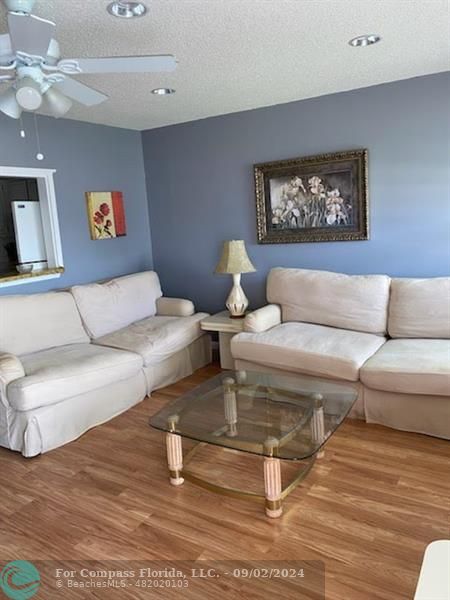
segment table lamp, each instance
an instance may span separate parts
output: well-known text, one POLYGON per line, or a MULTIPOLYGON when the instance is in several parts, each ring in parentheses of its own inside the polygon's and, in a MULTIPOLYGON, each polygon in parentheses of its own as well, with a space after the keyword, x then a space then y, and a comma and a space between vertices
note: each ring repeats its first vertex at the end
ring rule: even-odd
POLYGON ((221 258, 215 270, 215 273, 221 273, 232 274, 233 278, 233 286, 226 302, 226 306, 230 313, 230 318, 241 318, 245 317, 245 312, 248 306, 248 300, 240 284, 241 273, 253 272, 256 270, 250 260, 247 254, 244 241, 241 240, 224 241, 221 258))

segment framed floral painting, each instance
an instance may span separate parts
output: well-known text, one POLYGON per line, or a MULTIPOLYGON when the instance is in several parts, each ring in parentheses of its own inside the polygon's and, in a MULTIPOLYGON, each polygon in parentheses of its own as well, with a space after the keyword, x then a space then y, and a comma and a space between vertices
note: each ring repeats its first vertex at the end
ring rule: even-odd
POLYGON ((365 240, 369 239, 368 208, 368 154, 366 149, 332 153, 254 165, 256 193, 257 225, 258 244, 365 240))
POLYGON ((126 226, 122 192, 112 191, 114 192, 86 192, 86 198, 91 239, 96 240, 110 239, 126 235, 126 226))

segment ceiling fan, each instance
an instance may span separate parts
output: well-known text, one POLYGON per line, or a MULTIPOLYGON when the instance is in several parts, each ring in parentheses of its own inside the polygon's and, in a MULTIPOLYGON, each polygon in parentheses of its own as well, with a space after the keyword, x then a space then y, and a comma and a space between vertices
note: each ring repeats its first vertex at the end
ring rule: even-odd
POLYGON ((32 112, 42 109, 56 118, 64 116, 71 109, 73 100, 85 106, 95 106, 107 100, 108 96, 70 77, 79 74, 110 73, 142 73, 172 71, 176 68, 176 61, 173 55, 91 58, 79 58, 61 59, 59 45, 55 37, 55 23, 31 14, 36 0, 2 0, 8 11, 8 22, 9 32, 0 36, 0 83, 13 83, 0 97, 0 111, 12 118, 19 119, 23 110, 32 112))

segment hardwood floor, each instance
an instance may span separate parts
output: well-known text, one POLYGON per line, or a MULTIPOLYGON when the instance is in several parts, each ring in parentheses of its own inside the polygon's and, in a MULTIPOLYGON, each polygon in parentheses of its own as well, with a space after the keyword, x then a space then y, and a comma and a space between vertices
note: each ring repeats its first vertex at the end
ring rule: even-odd
MULTIPOLYGON (((80 560, 226 560, 321 560, 326 564, 326 600, 386 600, 409 599, 413 597, 423 553, 428 542, 449 537, 449 469, 450 445, 445 441, 348 420, 328 443, 324 458, 318 462, 306 479, 284 502, 285 516, 277 520, 266 519, 261 505, 211 494, 188 482, 176 489, 168 483, 163 435, 148 426, 148 417, 168 401, 193 387, 220 370, 213 364, 183 381, 160 391, 123 415, 89 432, 73 443, 34 459, 26 459, 15 453, 0 448, 0 566, 14 559, 71 561, 80 560)), ((208 594, 171 596, 143 590, 120 591, 115 595, 113 590, 75 591, 47 597, 61 598, 121 598, 182 597, 273 598, 269 582, 254 581, 246 594, 212 583, 208 594)), ((242 475, 249 480, 255 473, 254 465, 242 468, 242 475)))

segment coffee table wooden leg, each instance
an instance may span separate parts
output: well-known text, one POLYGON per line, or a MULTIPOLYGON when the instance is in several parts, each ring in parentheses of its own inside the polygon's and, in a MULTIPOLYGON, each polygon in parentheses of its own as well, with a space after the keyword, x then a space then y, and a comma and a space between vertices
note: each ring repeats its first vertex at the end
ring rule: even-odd
POLYGON ((281 517, 282 511, 281 497, 282 491, 281 468, 281 461, 276 457, 278 450, 279 440, 271 437, 266 440, 265 445, 265 452, 271 456, 265 456, 264 461, 265 504, 266 516, 273 518, 281 517))
MULTIPOLYGON (((167 456, 170 478, 170 483, 175 486, 178 486, 184 483, 184 478, 181 476, 183 467, 182 440, 181 436, 175 433, 166 433, 166 442, 167 456)), ((175 430, 178 419, 178 415, 169 416, 169 426, 172 431, 175 430)))
POLYGON ((266 500, 265 503, 265 509, 267 517, 275 518, 280 517, 282 513, 281 495, 282 491, 281 474, 281 467, 280 460, 276 458, 265 457, 264 462, 264 471, 265 493, 266 500))
POLYGON ((233 378, 227 378, 223 380, 224 403, 224 408, 225 418, 228 426, 227 437, 235 437, 237 434, 237 408, 236 393, 234 389, 235 382, 233 378))
POLYGON ((167 433, 166 436, 167 456, 170 478, 170 483, 173 485, 178 486, 184 483, 184 479, 181 475, 183 466, 182 447, 182 441, 179 435, 171 433, 167 433))
MULTIPOLYGON (((315 442, 319 444, 323 442, 325 436, 324 427, 324 419, 323 400, 323 396, 320 394, 314 394, 313 398, 314 402, 313 415, 311 423, 312 433, 312 437, 315 442)), ((317 454, 317 458, 322 458, 324 454, 324 450, 322 448, 317 454)))

